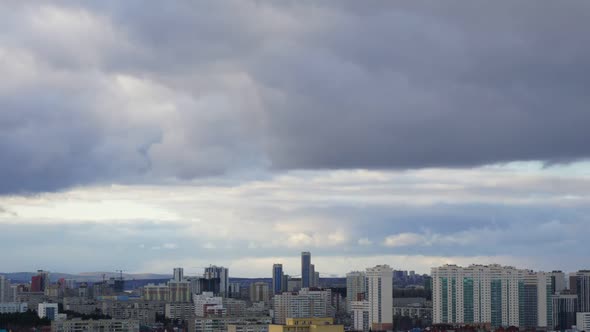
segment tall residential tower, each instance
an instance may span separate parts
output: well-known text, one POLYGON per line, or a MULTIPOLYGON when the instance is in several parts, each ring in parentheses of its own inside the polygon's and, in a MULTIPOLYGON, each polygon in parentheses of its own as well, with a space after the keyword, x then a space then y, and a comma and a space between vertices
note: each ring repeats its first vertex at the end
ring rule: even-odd
POLYGON ((384 331, 393 329, 393 270, 387 265, 378 265, 372 268, 367 268, 366 272, 369 308, 369 319, 370 325, 373 330, 377 330, 384 331))

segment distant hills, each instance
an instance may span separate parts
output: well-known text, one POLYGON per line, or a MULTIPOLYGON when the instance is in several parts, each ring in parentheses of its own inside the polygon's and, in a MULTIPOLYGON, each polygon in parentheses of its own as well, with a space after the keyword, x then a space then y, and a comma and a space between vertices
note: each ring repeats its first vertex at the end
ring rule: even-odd
MULTIPOLYGON (((50 272, 50 278, 52 283, 62 278, 69 279, 73 279, 79 282, 95 282, 114 277, 119 277, 120 274, 112 272, 85 272, 77 274, 71 274, 55 272, 50 272)), ((161 279, 170 279, 172 276, 168 274, 153 274, 149 273, 133 274, 123 273, 123 278, 126 280, 161 279)), ((4 275, 14 283, 25 282, 30 282, 32 276, 36 275, 36 272, 16 272, 12 273, 0 273, 0 275, 4 275)))
MULTIPOLYGON (((73 279, 79 282, 96 282, 111 278, 118 278, 120 274, 113 272, 86 272, 75 274, 71 274, 55 272, 50 272, 50 276, 51 282, 57 282, 60 278, 69 279, 73 279)), ((157 283, 160 282, 164 282, 172 278, 172 275, 168 274, 161 274, 145 273, 135 274, 123 273, 123 279, 127 281, 137 281, 137 283, 133 283, 131 284, 142 285, 151 282, 157 283)), ((4 275, 13 283, 25 283, 31 281, 31 277, 37 274, 36 272, 16 272, 12 273, 0 273, 0 275, 4 275)), ((239 283, 243 286, 247 286, 251 283, 260 281, 269 283, 273 282, 271 278, 250 278, 230 277, 230 282, 235 282, 239 283)), ((322 285, 346 285, 346 278, 322 278, 321 281, 322 285)))

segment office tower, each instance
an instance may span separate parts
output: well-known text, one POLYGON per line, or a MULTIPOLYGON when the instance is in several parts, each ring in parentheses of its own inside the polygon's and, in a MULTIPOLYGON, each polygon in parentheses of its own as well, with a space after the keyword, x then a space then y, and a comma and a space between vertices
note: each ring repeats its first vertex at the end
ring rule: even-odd
POLYGON ((551 290, 553 288, 550 275, 542 272, 535 273, 531 271, 495 265, 472 265, 466 268, 453 265, 447 265, 432 269, 433 301, 433 323, 468 324, 489 324, 493 327, 508 326, 535 328, 546 328, 552 324, 551 290))
POLYGON ((314 283, 315 287, 321 287, 320 282, 320 274, 319 272, 315 272, 314 275, 314 283))
POLYGON ((302 252, 301 255, 301 288, 309 288, 311 285, 310 277, 311 267, 311 256, 310 252, 302 252))
POLYGON ((352 301, 361 301, 366 299, 366 289, 367 285, 366 280, 366 273, 358 271, 353 271, 346 274, 346 280, 347 300, 346 298, 347 306, 347 310, 350 312, 352 309, 350 305, 352 301))
POLYGON ((553 326, 554 330, 562 330, 571 329, 576 323, 576 313, 578 305, 578 298, 576 294, 560 294, 552 296, 553 326))
POLYGON ((284 292, 289 290, 289 284, 290 276, 283 273, 282 282, 281 292, 284 292))
POLYGON ((219 296, 225 297, 229 295, 229 278, 228 269, 223 267, 213 266, 205 268, 204 278, 209 280, 214 279, 219 279, 219 296))
POLYGON ((575 294, 577 294, 578 300, 577 302, 578 306, 577 312, 590 312, 590 270, 581 270, 576 273, 574 277, 575 285, 571 288, 575 289, 575 294))
POLYGON ((378 265, 372 268, 367 268, 366 272, 369 308, 369 316, 371 328, 374 330, 391 330, 393 327, 393 270, 387 265, 378 265))
POLYGON ((361 331, 366 332, 370 330, 369 319, 369 302, 365 300, 360 301, 351 301, 349 307, 352 314, 353 324, 353 331, 361 331))
POLYGON ((272 286, 273 294, 279 294, 283 292, 283 276, 284 278, 283 268, 282 264, 274 264, 273 266, 272 281, 272 286))
POLYGON ((255 282, 250 285, 250 300, 253 302, 263 302, 268 303, 270 299, 269 289, 269 285, 265 282, 255 282))
POLYGON ((181 267, 177 268, 174 268, 173 271, 173 281, 177 281, 178 282, 183 281, 184 278, 183 273, 183 268, 179 268, 181 267))
POLYGON ((561 271, 553 271, 548 274, 551 276, 552 288, 552 294, 560 293, 564 291, 567 287, 566 286, 566 274, 561 271))

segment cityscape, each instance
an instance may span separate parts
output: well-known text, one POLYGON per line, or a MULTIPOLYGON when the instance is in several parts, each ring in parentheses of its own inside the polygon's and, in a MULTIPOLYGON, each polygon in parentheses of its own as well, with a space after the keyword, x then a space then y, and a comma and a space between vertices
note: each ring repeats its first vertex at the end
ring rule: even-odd
POLYGON ((0 332, 590 332, 590 42, 590 0, 83 0, 0 0, 0 332))
POLYGON ((269 266, 269 277, 256 279, 232 277, 228 268, 214 265, 205 267, 201 275, 186 276, 182 267, 174 268, 170 279, 126 279, 122 270, 110 277, 102 276, 102 280, 87 281, 52 277, 51 271, 38 270, 25 282, 8 279, 5 275, 0 275, 0 323, 13 330, 31 328, 52 331, 153 331, 166 330, 200 332, 282 332, 295 330, 312 332, 429 330, 438 331, 586 331, 590 326, 590 270, 565 273, 561 271, 542 272, 495 264, 466 266, 446 265, 432 268, 431 274, 417 274, 413 271, 397 270, 386 264, 368 267, 363 271, 352 271, 339 278, 323 278, 313 262, 311 252, 301 252, 300 275, 285 275, 282 262, 269 266))

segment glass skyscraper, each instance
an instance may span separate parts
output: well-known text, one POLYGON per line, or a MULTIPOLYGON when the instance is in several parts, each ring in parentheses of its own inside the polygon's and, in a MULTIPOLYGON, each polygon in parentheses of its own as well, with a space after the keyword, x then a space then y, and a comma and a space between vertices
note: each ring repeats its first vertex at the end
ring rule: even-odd
POLYGON ((310 252, 302 252, 301 255, 301 287, 304 288, 309 288, 311 285, 311 256, 310 252))
POLYGON ((272 282, 273 292, 274 294, 278 294, 282 293, 284 287, 283 286, 283 276, 284 276, 282 264, 274 264, 273 267, 273 277, 272 282))

